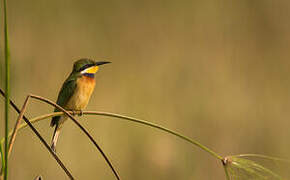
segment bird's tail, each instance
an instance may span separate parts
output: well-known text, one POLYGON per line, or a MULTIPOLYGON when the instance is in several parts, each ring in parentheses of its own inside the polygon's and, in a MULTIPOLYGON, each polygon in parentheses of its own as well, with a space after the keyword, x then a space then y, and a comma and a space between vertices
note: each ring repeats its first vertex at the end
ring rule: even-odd
POLYGON ((60 131, 59 124, 56 124, 52 139, 51 144, 51 148, 55 153, 56 151, 56 145, 60 131))

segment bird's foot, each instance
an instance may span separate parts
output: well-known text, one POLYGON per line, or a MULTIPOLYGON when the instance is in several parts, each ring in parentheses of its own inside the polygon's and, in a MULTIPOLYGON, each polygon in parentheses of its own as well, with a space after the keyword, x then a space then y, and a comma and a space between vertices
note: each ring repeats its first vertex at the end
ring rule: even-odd
POLYGON ((72 115, 75 116, 77 113, 78 115, 78 112, 74 110, 70 110, 72 111, 72 115))
POLYGON ((83 111, 81 110, 80 110, 78 115, 81 116, 83 115, 83 111))
POLYGON ((72 115, 75 116, 75 115, 82 116, 83 115, 83 111, 81 110, 72 110, 72 115))

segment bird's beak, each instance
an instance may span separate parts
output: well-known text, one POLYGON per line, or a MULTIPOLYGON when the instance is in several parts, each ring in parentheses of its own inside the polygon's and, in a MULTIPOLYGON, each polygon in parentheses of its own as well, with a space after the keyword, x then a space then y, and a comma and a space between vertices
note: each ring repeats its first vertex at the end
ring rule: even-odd
POLYGON ((99 61, 94 64, 97 66, 98 66, 110 63, 112 62, 104 61, 99 61))
POLYGON ((81 72, 82 74, 89 73, 87 74, 92 74, 96 73, 99 69, 99 66, 105 64, 111 63, 112 62, 104 61, 99 61, 95 63, 96 64, 92 66, 87 68, 81 72))

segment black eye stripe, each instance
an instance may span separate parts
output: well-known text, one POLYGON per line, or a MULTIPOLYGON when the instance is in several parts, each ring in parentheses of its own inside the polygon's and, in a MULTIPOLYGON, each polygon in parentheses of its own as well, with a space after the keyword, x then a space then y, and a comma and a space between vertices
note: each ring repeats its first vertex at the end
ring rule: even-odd
POLYGON ((84 70, 85 69, 89 67, 94 66, 94 64, 87 64, 83 66, 79 69, 79 72, 84 70))

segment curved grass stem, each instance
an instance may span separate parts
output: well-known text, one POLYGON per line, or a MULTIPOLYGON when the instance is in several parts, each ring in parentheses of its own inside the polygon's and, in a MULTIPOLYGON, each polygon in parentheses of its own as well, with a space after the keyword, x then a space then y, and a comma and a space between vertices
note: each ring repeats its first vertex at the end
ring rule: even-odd
POLYGON ((105 116, 112 117, 137 123, 152 127, 173 135, 182 139, 200 148, 208 153, 214 157, 222 161, 223 157, 219 155, 209 148, 202 144, 197 141, 187 137, 175 131, 169 129, 157 124, 147 121, 144 120, 131 117, 113 113, 103 112, 90 111, 86 111, 86 114, 95 115, 105 116))
MULTIPOLYGON (((23 111, 20 112, 19 110, 14 103, 10 100, 11 105, 15 108, 20 115, 15 126, 15 129, 11 132, 9 133, 9 137, 12 136, 10 145, 12 146, 14 141, 12 140, 14 139, 16 135, 18 130, 22 129, 28 125, 29 126, 33 129, 33 127, 31 124, 36 122, 50 117, 62 115, 66 115, 85 133, 98 149, 101 153, 107 162, 114 173, 117 179, 119 179, 119 177, 117 173, 114 169, 112 165, 102 150, 95 141, 92 137, 86 130, 86 129, 79 124, 74 118, 71 114, 76 113, 71 111, 67 111, 58 105, 51 101, 45 98, 39 96, 33 95, 29 95, 26 99, 32 98, 45 102, 61 110, 63 112, 57 112, 39 116, 30 120, 30 121, 25 118, 24 113, 25 109, 23 106, 23 111), (22 118, 26 121, 28 121, 28 122, 21 124, 19 123, 22 118)), ((189 138, 181 134, 167 128, 161 126, 144 120, 131 117, 113 113, 93 111, 85 111, 80 113, 83 113, 81 114, 93 115, 106 116, 137 123, 154 128, 173 135, 186 141, 193 145, 194 145, 200 148, 210 154, 214 157, 220 160, 223 160, 223 157, 219 155, 207 147, 195 140, 189 138)), ((0 142, 2 146, 2 144, 5 142, 2 138, 0 142)), ((1 89, 1 94, 3 95, 4 94, 1 89)), ((25 107, 28 101, 24 104, 25 107)), ((3 154, 1 157, 2 158, 3 154)))
MULTIPOLYGON (((39 100, 46 103, 51 105, 58 109, 64 113, 64 115, 68 116, 81 130, 89 139, 95 146, 97 149, 101 154, 111 169, 113 173, 118 180, 120 179, 119 175, 113 166, 111 162, 107 156, 102 149, 90 134, 73 116, 72 114, 76 113, 74 112, 70 113, 66 110, 57 104, 50 100, 46 98, 40 96, 34 95, 32 95, 32 94, 28 96, 34 99, 39 100)), ((80 113, 82 113, 81 111, 80 113)))
MULTIPOLYGON (((219 155, 212 150, 195 140, 193 140, 185 136, 174 131, 156 124, 143 120, 131 117, 113 113, 106 112, 90 111, 82 111, 83 115, 95 115, 111 117, 117 118, 123 120, 131 121, 132 122, 141 124, 152 127, 173 135, 186 141, 193 145, 194 145, 200 148, 210 154, 214 157, 222 161, 223 157, 219 155)), ((49 118, 56 116, 62 115, 65 113, 61 112, 55 112, 57 113, 52 113, 44 115, 39 116, 32 119, 31 118, 31 123, 34 123, 44 119, 49 118)), ((27 124, 22 124, 19 126, 19 130, 27 126, 25 125, 27 124)), ((66 111, 69 113, 74 113, 71 111, 66 111)), ((8 134, 11 135, 12 133, 8 134)), ((2 144, 2 139, 1 142, 2 144)))
MULTIPOLYGON (((57 162, 65 172, 70 179, 75 179, 69 171, 65 166, 57 155, 51 150, 49 146, 44 139, 37 130, 33 127, 31 122, 23 114, 23 120, 26 122, 22 124, 22 127, 25 123, 25 127, 28 126, 29 126, 34 133, 40 140, 51 154, 55 159, 57 162)), ((17 112, 17 113, 21 114, 21 112, 17 106, 14 103, 10 98, 9 101, 11 105, 17 112)), ((2 171, 5 166, 5 161, 2 161, 2 166, 0 174, 0 179, 2 180, 3 171, 2 171)), ((4 97, 6 97, 4 92, 3 92, 1 88, 0 89, 0 94, 4 97)), ((1 146, 3 146, 5 138, 4 140, 4 137, 1 141, 0 147, 1 146)), ((13 132, 11 131, 8 136, 11 137, 14 131, 13 129, 13 132)), ((16 125, 15 128, 17 128, 16 125)), ((2 156, 3 158, 3 153, 2 156)))
MULTIPOLYGON (((17 132, 19 129, 21 119, 23 118, 24 120, 28 125, 40 139, 46 147, 51 154, 52 154, 59 164, 70 178, 70 179, 74 179, 70 173, 65 167, 58 157, 57 156, 52 150, 42 137, 32 125, 30 121, 24 116, 25 108, 27 106, 29 98, 31 98, 39 100, 47 103, 59 109, 73 121, 87 136, 90 140, 95 146, 101 154, 105 160, 106 162, 110 167, 116 178, 119 180, 120 178, 118 174, 114 168, 112 164, 101 148, 93 138, 83 126, 67 111, 60 106, 53 102, 47 99, 40 96, 32 95, 28 95, 24 104, 21 111, 19 109, 9 98, 10 103, 19 114, 16 124, 14 128, 13 132, 10 133, 12 137, 10 142, 11 148, 11 150, 14 142, 13 138, 15 139, 17 132)), ((0 92, 2 96, 6 97, 4 92, 0 88, 0 92)), ((8 137, 8 132, 7 134, 7 139, 8 137)), ((2 145, 2 141, 1 139, 1 143, 2 145)))

